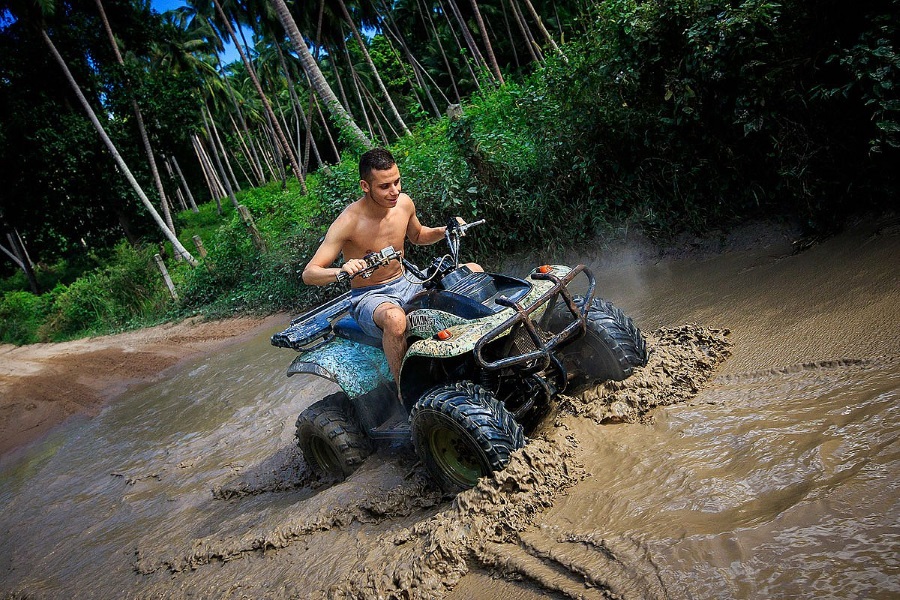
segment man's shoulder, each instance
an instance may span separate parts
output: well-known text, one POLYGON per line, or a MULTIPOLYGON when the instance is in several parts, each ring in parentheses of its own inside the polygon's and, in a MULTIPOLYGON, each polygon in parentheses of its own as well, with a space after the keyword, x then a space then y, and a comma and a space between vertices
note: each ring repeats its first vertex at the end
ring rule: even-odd
POLYGON ((345 207, 334 221, 336 223, 343 221, 351 221, 357 219, 360 215, 362 209, 360 200, 356 200, 345 207))
POLYGON ((402 206, 411 212, 415 212, 415 206, 413 201, 410 196, 404 193, 400 193, 398 200, 398 206, 402 206))

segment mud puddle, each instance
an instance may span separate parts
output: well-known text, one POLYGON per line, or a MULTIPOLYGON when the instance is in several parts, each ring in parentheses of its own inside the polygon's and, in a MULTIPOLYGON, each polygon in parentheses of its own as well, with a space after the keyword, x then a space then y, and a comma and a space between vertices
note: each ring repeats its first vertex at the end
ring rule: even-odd
POLYGON ((268 346, 268 332, 244 346, 192 363, 166 380, 129 393, 96 417, 51 440, 55 447, 0 473, 0 593, 14 597, 419 598, 620 598, 887 597, 896 596, 898 440, 897 401, 900 390, 898 327, 890 318, 900 305, 893 266, 899 237, 882 229, 836 239, 797 256, 784 241, 686 261, 615 261, 596 265, 604 294, 632 316, 650 338, 651 361, 633 378, 566 397, 507 469, 452 500, 443 498, 420 469, 409 446, 384 447, 344 483, 321 481, 309 474, 293 443, 293 420, 307 405, 335 390, 324 384, 284 378, 291 353, 268 346))

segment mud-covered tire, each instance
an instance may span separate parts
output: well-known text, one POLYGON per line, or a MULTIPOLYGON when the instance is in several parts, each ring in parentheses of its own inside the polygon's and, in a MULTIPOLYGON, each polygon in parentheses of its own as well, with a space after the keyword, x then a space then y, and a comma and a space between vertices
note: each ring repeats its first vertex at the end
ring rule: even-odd
POLYGON ((342 393, 330 395, 310 406, 300 414, 296 422, 296 434, 297 442, 306 461, 314 471, 343 479, 355 471, 371 452, 371 442, 353 417, 346 395, 342 393))
MULTIPOLYGON (((610 302, 601 298, 594 298, 587 312, 587 330, 584 337, 562 350, 568 364, 574 371, 575 378, 573 383, 577 386, 589 384, 598 381, 623 380, 632 375, 633 368, 645 365, 647 361, 646 341, 635 323, 617 307, 610 302)), ((567 307, 558 305, 551 320, 551 330, 558 331, 573 319, 567 307)), ((575 298, 576 304, 583 305, 584 298, 575 298)))
POLYGON ((446 492, 454 493, 473 487, 479 478, 506 467, 513 451, 525 446, 525 437, 521 426, 489 390, 468 381, 438 385, 426 392, 412 408, 410 416, 412 436, 417 454, 433 477, 446 492))

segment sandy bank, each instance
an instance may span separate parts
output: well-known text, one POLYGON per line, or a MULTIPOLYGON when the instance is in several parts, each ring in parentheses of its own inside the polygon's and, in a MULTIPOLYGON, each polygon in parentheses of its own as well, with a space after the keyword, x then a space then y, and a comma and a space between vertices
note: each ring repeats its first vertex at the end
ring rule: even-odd
POLYGON ((154 380, 165 375, 166 370, 185 360, 218 350, 252 336, 261 329, 287 319, 283 314, 264 318, 242 317, 216 321, 192 319, 114 335, 89 338, 60 343, 37 344, 25 346, 0 345, 0 456, 40 437, 72 416, 78 414, 93 416, 99 413, 104 404, 129 387, 154 380))

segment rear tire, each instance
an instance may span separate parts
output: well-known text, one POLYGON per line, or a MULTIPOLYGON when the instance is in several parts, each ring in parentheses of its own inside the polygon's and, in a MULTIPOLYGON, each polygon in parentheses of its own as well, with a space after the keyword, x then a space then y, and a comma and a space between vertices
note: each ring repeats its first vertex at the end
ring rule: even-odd
POLYGON ((511 452, 525 446, 525 437, 521 426, 489 390, 468 381, 438 385, 425 393, 412 409, 410 416, 412 435, 417 454, 433 477, 444 491, 455 493, 473 487, 481 477, 503 468, 508 464, 511 452))
POLYGON ((352 414, 347 396, 341 392, 326 397, 312 405, 301 413, 296 422, 296 437, 303 456, 314 471, 332 476, 342 480, 354 472, 371 452, 371 444, 352 414))
MULTIPOLYGON (((573 383, 577 386, 590 384, 597 381, 623 380, 632 375, 633 368, 645 365, 647 361, 646 341, 640 331, 629 317, 609 301, 599 298, 595 298, 588 309, 586 334, 583 338, 566 347, 561 351, 567 360, 567 365, 576 376, 573 383)), ((550 326, 552 331, 557 332, 571 322, 573 317, 566 306, 556 306, 550 326)), ((585 299, 576 297, 574 302, 581 307, 585 299)))

